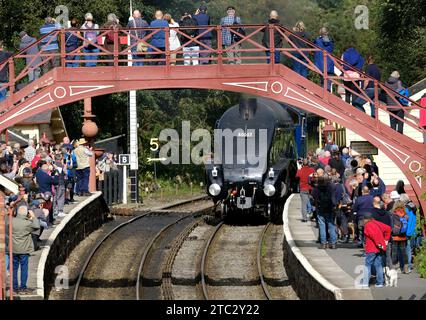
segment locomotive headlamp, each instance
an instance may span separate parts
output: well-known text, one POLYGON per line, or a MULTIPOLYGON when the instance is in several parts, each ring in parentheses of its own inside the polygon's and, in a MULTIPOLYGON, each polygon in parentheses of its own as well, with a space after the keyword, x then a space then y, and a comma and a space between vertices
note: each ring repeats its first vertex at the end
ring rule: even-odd
POLYGON ((268 174, 268 177, 271 179, 273 179, 275 175, 274 173, 274 169, 272 168, 270 168, 270 170, 268 174))
POLYGON ((264 187, 264 192, 267 197, 271 197, 275 194, 276 190, 274 186, 269 184, 264 187))
POLYGON ((214 196, 218 196, 219 195, 221 191, 221 187, 217 184, 215 183, 211 185, 210 184, 209 191, 210 195, 214 196))
POLYGON ((218 171, 216 167, 214 167, 212 171, 212 176, 213 178, 217 178, 218 174, 218 171))

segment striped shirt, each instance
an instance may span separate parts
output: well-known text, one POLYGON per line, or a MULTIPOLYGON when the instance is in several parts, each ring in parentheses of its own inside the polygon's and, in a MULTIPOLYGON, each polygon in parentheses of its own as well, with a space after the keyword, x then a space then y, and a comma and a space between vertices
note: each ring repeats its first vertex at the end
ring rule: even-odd
MULTIPOLYGON (((48 51, 59 50, 58 42, 57 37, 53 36, 49 36, 47 37, 41 41, 42 46, 41 47, 41 51, 48 51), (51 41, 50 43, 48 42, 51 41)), ((40 29, 40 34, 42 37, 52 32, 52 31, 59 30, 61 29, 61 25, 57 23, 45 23, 40 29)))
MULTIPOLYGON (((240 17, 230 16, 229 15, 223 18, 222 17, 220 24, 223 26, 229 26, 235 24, 233 23, 241 24, 241 20, 240 17)), ((232 40, 232 35, 230 30, 226 28, 225 27, 222 31, 222 42, 224 46, 228 46, 232 45, 233 41, 232 40)))

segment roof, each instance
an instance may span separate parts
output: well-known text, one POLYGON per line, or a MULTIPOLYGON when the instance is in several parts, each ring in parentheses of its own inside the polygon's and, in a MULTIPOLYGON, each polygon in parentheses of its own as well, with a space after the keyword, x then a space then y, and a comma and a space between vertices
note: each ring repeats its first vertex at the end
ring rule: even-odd
POLYGON ((48 110, 48 111, 43 112, 28 118, 17 124, 19 127, 19 125, 38 124, 50 124, 51 120, 52 110, 48 110))

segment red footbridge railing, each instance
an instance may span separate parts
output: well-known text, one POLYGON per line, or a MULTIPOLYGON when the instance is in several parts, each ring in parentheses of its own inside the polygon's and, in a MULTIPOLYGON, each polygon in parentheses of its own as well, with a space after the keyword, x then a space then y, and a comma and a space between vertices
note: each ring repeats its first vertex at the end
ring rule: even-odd
POLYGON ((216 26, 154 29, 150 28, 118 29, 97 29, 98 37, 91 41, 85 38, 84 34, 94 30, 61 29, 52 32, 18 53, 0 65, 0 69, 8 68, 9 74, 9 82, 0 84, 0 90, 8 89, 9 95, 6 103, 0 104, 0 113, 9 109, 27 97, 18 94, 27 83, 27 77, 30 70, 40 68, 46 71, 45 67, 52 65, 56 61, 56 67, 65 67, 76 63, 80 68, 84 68, 89 63, 99 66, 126 66, 130 62, 140 62, 146 65, 153 64, 162 65, 166 68, 176 64, 182 64, 188 60, 183 57, 186 50, 191 47, 198 47, 191 52, 201 55, 195 59, 201 64, 205 63, 221 65, 230 63, 255 64, 267 64, 269 58, 271 70, 275 64, 275 52, 279 51, 285 58, 285 63, 291 61, 298 62, 308 68, 311 73, 310 78, 315 80, 324 79, 324 98, 328 95, 327 90, 328 82, 341 87, 351 94, 375 105, 376 121, 380 121, 378 117, 379 109, 421 132, 426 131, 419 124, 419 118, 412 115, 412 111, 423 108, 414 101, 410 101, 410 106, 403 106, 399 100, 406 98, 335 56, 316 46, 312 43, 299 37, 284 27, 273 25, 246 25, 242 26, 216 26), (174 50, 170 49, 169 41, 165 41, 164 49, 157 47, 150 43, 161 33, 168 39, 173 34, 180 38, 181 46, 174 50), (323 72, 311 61, 311 55, 317 52, 323 52, 323 72), (237 35, 241 40, 224 48, 222 41, 223 35, 237 35), (374 84, 374 98, 370 98, 361 87, 360 83, 368 84, 371 80, 374 84), (71 35, 80 41, 79 46, 71 51, 67 50, 66 41, 71 35), (54 41, 59 41, 59 48, 58 52, 39 51, 38 49, 50 44, 54 41), (332 76, 327 73, 328 57, 341 74, 332 76), (389 107, 379 99, 380 93, 388 95, 394 103, 389 107), (269 33, 270 45, 266 47, 261 40, 264 33, 269 33), (213 34, 212 45, 207 45, 202 39, 208 34, 213 34), (283 40, 282 47, 276 47, 274 42, 278 34, 283 40), (356 78, 350 78, 346 76, 348 69, 354 72, 360 76, 356 78), (198 33, 194 38, 185 33, 191 29, 197 29, 198 33), (105 45, 107 36, 113 34, 114 43, 105 45), (401 117, 395 114, 397 110, 402 110, 405 116, 401 117), (29 54, 37 46, 38 53, 34 55, 29 54), (84 48, 90 45, 92 51, 88 52, 84 48), (242 27, 245 34, 238 33, 242 27), (268 51, 271 57, 265 56, 268 51), (26 64, 24 60, 32 60, 26 64), (235 57, 236 52, 240 57, 235 57))

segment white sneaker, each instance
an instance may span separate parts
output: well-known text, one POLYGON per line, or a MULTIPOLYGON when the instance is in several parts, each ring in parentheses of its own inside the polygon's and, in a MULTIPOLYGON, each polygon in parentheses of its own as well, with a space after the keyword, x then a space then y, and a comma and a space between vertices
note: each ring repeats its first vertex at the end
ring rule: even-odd
POLYGON ((59 215, 58 213, 57 217, 62 218, 66 216, 66 214, 65 213, 61 211, 60 213, 59 211, 59 215))

